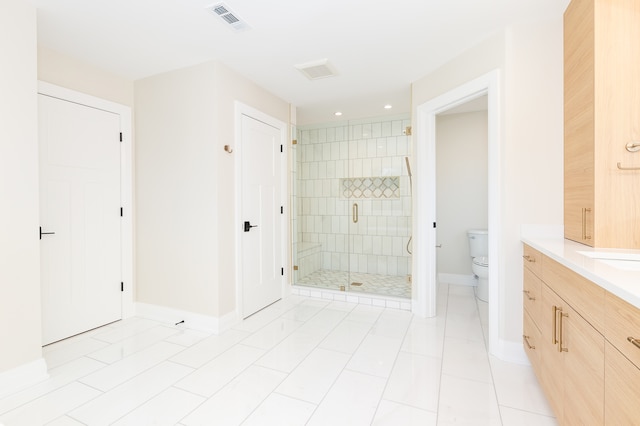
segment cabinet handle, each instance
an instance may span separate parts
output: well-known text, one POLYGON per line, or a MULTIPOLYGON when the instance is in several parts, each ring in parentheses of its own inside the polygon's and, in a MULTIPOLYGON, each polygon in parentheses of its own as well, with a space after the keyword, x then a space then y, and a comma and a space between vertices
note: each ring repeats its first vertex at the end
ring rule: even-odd
POLYGON ((627 340, 635 346, 640 349, 640 339, 637 339, 633 337, 629 336, 628 338, 627 336, 627 340))
POLYGON ((557 336, 557 312, 562 310, 561 309, 557 307, 555 306, 556 305, 552 306, 553 319, 552 328, 552 344, 555 345, 558 343, 557 336))
POLYGON ((536 299, 535 297, 531 297, 530 295, 530 291, 528 290, 523 290, 523 293, 527 296, 528 300, 533 301, 537 300, 536 299))
POLYGON ((617 168, 620 170, 628 170, 626 171, 640 170, 640 167, 623 167, 620 162, 617 163, 617 168))
POLYGON ((563 313, 561 309, 559 311, 560 315, 559 326, 559 340, 558 351, 561 352, 568 352, 568 348, 563 348, 563 317, 567 317, 570 316, 566 313, 563 313))
POLYGON ((523 335, 523 339, 529 350, 535 350, 535 346, 531 345, 529 342, 529 340, 530 336, 523 335))
POLYGON ((582 208, 582 236, 583 240, 587 240, 591 239, 591 236, 587 235, 587 213, 591 213, 591 208, 582 208))
POLYGON ((533 258, 529 255, 523 255, 523 257, 526 261, 531 263, 535 263, 535 258, 533 258))

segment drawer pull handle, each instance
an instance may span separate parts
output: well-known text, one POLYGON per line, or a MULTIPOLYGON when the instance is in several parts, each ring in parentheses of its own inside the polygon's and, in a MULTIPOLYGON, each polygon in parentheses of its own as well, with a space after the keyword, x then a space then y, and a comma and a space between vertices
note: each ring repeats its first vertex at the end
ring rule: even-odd
POLYGON ((591 213, 591 208, 582 208, 582 239, 584 240, 588 240, 592 238, 587 233, 587 213, 591 213))
POLYGON ((559 340, 558 351, 561 352, 568 352, 568 348, 563 348, 563 317, 567 317, 568 319, 569 315, 566 313, 562 313, 562 311, 560 308, 559 333, 559 340))
POLYGON ((523 339, 527 346, 529 350, 535 350, 535 346, 531 345, 529 342, 529 338, 530 336, 523 335, 523 339))
POLYGON ((557 307, 555 306, 556 305, 552 306, 553 317, 552 330, 552 344, 554 345, 558 344, 557 335, 557 312, 562 310, 561 309, 557 307))
POLYGON ((531 263, 535 263, 535 258, 533 258, 529 255, 523 255, 523 258, 527 261, 531 263))
POLYGON ((628 341, 638 348, 640 348, 640 339, 637 339, 633 337, 629 336, 627 339, 628 341))
POLYGON ((523 293, 527 296, 528 300, 533 301, 537 300, 536 299, 536 298, 531 296, 529 290, 523 290, 523 293))

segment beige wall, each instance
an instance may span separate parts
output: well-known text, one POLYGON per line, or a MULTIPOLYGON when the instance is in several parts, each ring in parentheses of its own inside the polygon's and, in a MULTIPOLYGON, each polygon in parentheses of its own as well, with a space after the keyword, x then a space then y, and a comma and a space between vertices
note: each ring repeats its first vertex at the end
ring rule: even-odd
POLYGON ((41 358, 41 324, 38 227, 39 223, 37 112, 36 13, 35 9, 22 0, 3 0, 0 4, 0 51, 2 55, 2 65, 0 69, 0 200, 0 221, 3 225, 0 238, 0 373, 13 369, 41 358))
POLYGON ((436 192, 437 244, 442 244, 437 253, 437 273, 462 275, 472 275, 471 260, 469 255, 467 233, 471 229, 488 229, 488 158, 487 111, 472 112, 437 116, 436 127, 436 192))
POLYGON ((232 225, 237 220, 235 208, 236 203, 234 157, 223 152, 223 145, 235 145, 235 100, 239 101, 287 123, 290 106, 216 61, 203 64, 139 80, 135 84, 136 124, 137 268, 138 301, 216 317, 220 317, 235 310, 236 275, 235 271, 236 231, 232 225))
POLYGON ((133 81, 108 72, 82 61, 50 49, 38 46, 38 79, 47 82, 96 97, 132 107, 134 98, 133 81))
POLYGON ((414 115, 416 107, 494 69, 499 69, 501 74, 501 119, 500 162, 502 204, 500 208, 502 224, 500 286, 500 338, 512 342, 520 342, 522 327, 522 273, 520 227, 524 224, 562 225, 562 196, 563 192, 562 165, 563 128, 562 121, 563 92, 562 87, 562 16, 547 21, 519 24, 469 50, 440 69, 413 84, 414 115))

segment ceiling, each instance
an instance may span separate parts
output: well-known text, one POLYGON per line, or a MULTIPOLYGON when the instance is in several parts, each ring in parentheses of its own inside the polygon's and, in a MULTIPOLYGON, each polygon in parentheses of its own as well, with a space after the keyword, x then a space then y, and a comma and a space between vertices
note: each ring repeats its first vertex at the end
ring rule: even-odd
POLYGON ((38 44, 88 62, 103 69, 133 80, 211 60, 218 60, 298 108, 298 125, 338 120, 332 113, 339 110, 343 112, 341 120, 410 112, 410 85, 464 51, 512 23, 561 16, 569 0, 394 0, 389 2, 365 0, 224 0, 225 5, 250 28, 237 32, 206 8, 220 2, 212 0, 25 0, 38 7, 38 44), (294 66, 327 58, 336 71, 336 76, 310 81, 294 66), (383 110, 385 104, 394 105, 391 110, 383 110))

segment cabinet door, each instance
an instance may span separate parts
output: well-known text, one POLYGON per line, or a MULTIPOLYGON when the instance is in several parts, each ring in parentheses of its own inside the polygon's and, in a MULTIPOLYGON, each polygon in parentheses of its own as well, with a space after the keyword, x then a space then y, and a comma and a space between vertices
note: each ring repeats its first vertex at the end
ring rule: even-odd
POLYGON ((523 343, 525 351, 531 363, 536 376, 540 379, 541 375, 540 366, 541 334, 537 326, 529 315, 525 310, 523 318, 523 343))
POLYGON ((562 299, 546 285, 542 284, 542 311, 540 327, 541 337, 540 335, 539 344, 535 346, 540 349, 540 381, 549 402, 557 418, 562 420, 563 416, 564 382, 563 353, 559 351, 558 338, 558 318, 560 310, 564 308, 562 299))
POLYGON ((605 368, 605 420, 607 425, 631 425, 638 424, 638 419, 640 419, 640 385, 640 370, 620 353, 617 349, 607 342, 605 345, 606 356, 607 362, 605 368))
POLYGON ((604 425, 604 337, 599 333, 571 307, 565 306, 558 324, 558 337, 563 356, 564 384, 564 411, 563 416, 564 424, 573 425, 585 424, 594 425, 604 425))

